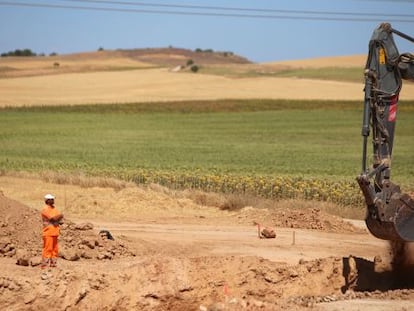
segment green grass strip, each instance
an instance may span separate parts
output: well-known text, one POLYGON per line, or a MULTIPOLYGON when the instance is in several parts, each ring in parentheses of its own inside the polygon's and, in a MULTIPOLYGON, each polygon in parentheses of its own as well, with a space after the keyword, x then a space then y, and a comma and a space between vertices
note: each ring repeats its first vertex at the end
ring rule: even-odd
MULTIPOLYGON (((150 103, 138 104, 7 108, 0 111, 0 171, 28 171, 83 172, 90 175, 113 177, 145 183, 156 179, 162 184, 178 187, 189 184, 194 188, 219 191, 256 191, 258 195, 283 197, 291 193, 291 197, 319 198, 347 204, 357 204, 359 198, 355 180, 361 169, 362 140, 361 136, 362 106, 361 102, 321 101, 256 100, 248 101, 227 100, 167 103, 150 103), (277 188, 274 183, 279 177, 284 179, 277 188)), ((414 161, 414 102, 401 102, 398 114, 391 178, 405 190, 413 189, 414 161)))

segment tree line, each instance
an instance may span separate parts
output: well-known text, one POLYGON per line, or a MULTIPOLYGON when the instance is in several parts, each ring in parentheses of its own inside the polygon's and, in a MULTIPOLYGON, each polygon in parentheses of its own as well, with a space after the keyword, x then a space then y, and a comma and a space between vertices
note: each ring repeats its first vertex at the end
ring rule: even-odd
MULTIPOLYGON (((37 56, 45 56, 45 53, 37 54, 30 49, 16 49, 13 51, 11 51, 0 54, 1 57, 6 57, 15 56, 20 57, 37 56)), ((48 55, 50 56, 55 56, 58 54, 54 52, 50 54, 48 55)))

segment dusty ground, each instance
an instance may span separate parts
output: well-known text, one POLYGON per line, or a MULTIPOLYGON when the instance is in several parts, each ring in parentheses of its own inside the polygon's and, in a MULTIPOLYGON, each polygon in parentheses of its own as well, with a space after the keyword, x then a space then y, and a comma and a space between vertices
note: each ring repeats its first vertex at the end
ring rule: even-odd
POLYGON ((327 310, 411 310, 414 304, 413 278, 403 281, 403 274, 389 271, 391 258, 387 243, 369 236, 360 221, 349 222, 323 212, 317 204, 303 209, 259 209, 252 206, 236 211, 225 211, 213 206, 201 206, 184 193, 177 193, 155 186, 144 188, 126 185, 118 189, 57 184, 26 177, 0 176, 0 261, 3 267, 0 271, 0 308, 10 310, 327 310), (66 218, 60 239, 61 258, 58 268, 42 270, 37 266, 40 249, 40 221, 38 211, 43 204, 42 197, 45 192, 56 193, 56 207, 64 211, 66 218), (255 221, 276 231, 276 239, 259 239, 255 221), (109 230, 115 240, 102 239, 98 233, 102 229, 109 230))

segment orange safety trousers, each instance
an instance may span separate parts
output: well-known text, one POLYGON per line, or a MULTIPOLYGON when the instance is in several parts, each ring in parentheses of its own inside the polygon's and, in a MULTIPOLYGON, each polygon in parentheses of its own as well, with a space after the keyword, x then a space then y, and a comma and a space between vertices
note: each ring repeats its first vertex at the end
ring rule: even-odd
POLYGON ((58 256, 58 236, 43 236, 43 244, 42 257, 50 259, 51 258, 57 258, 58 256))

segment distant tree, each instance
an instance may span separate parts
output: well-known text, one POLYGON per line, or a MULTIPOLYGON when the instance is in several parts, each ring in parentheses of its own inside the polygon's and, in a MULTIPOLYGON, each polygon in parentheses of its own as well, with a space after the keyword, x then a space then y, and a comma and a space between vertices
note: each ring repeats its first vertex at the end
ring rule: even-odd
POLYGON ((14 56, 19 56, 17 57, 23 56, 23 51, 19 49, 16 49, 14 52, 14 56))
POLYGON ((17 50, 6 52, 8 53, 2 53, 1 55, 2 57, 13 56, 19 56, 17 57, 24 56, 36 56, 36 53, 32 52, 30 49, 26 49, 20 50, 22 49, 15 49, 17 50))
POLYGON ((99 47, 98 50, 99 51, 104 51, 104 48, 103 47, 99 47))
POLYGON ((194 64, 194 61, 191 59, 189 59, 188 61, 187 59, 186 66, 190 66, 194 64))
POLYGON ((212 53, 215 51, 212 49, 205 49, 205 50, 198 48, 197 49, 196 47, 195 52, 201 53, 199 52, 212 53))
POLYGON ((48 55, 50 56, 56 56, 59 54, 55 52, 53 52, 48 55))
POLYGON ((192 65, 190 69, 191 69, 191 71, 195 73, 198 72, 199 68, 200 67, 196 65, 192 65))
POLYGON ((29 49, 24 49, 22 52, 23 56, 36 56, 36 53, 34 53, 29 49))

